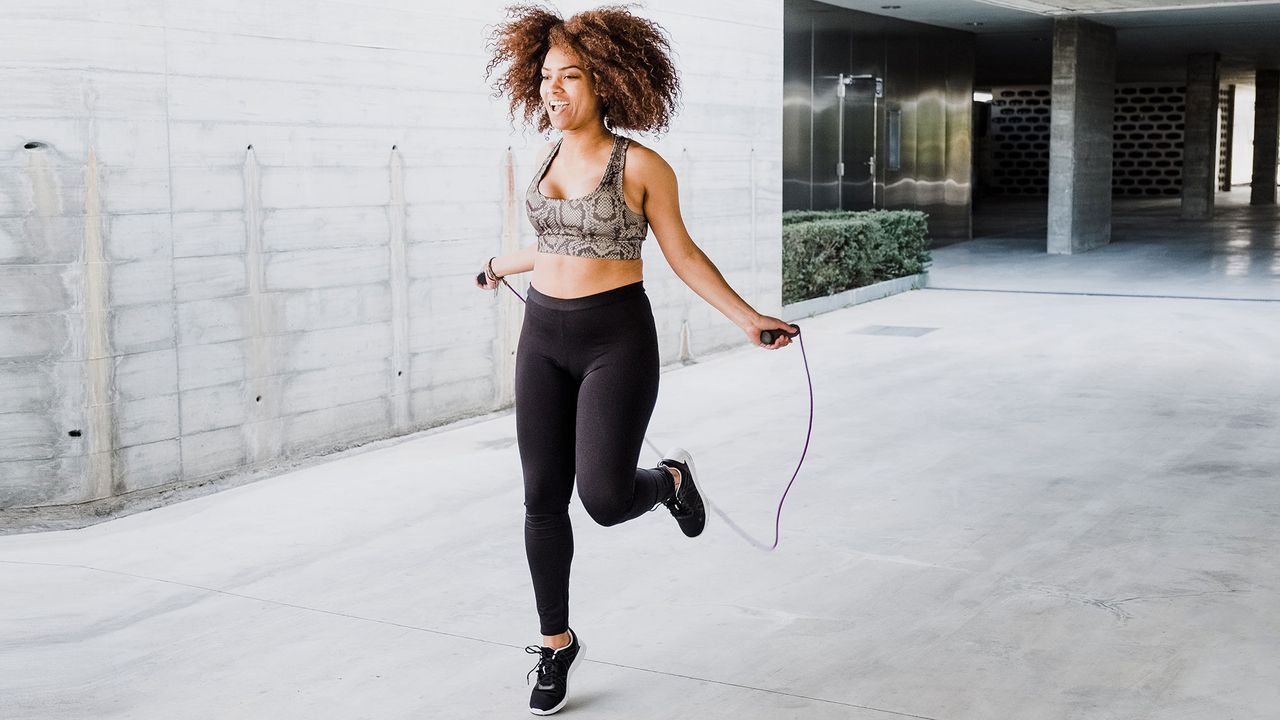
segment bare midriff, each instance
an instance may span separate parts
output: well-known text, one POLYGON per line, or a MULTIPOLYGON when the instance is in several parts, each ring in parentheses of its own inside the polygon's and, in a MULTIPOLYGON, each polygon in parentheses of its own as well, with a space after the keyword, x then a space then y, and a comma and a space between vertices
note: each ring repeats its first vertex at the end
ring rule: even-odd
POLYGON ((643 263, 642 259, 628 260, 599 259, 544 253, 537 253, 535 260, 531 283, 541 293, 554 298, 570 299, 596 294, 641 281, 643 277, 643 263))

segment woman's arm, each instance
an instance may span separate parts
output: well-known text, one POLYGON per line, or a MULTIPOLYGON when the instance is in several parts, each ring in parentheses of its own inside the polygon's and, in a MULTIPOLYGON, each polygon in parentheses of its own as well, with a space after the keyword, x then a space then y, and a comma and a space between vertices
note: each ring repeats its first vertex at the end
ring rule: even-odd
MULTIPOLYGON (((537 249, 536 245, 530 245, 518 251, 505 255, 494 257, 491 262, 492 272, 500 277, 531 271, 534 266, 537 249)), ((483 286, 477 282, 477 287, 485 289, 496 289, 499 285, 499 281, 488 277, 490 264, 487 260, 482 270, 487 281, 483 286)))
MULTIPOLYGON (((667 260, 679 278, 697 294, 719 311, 742 330, 753 344, 760 345, 760 332, 766 330, 782 330, 793 333, 794 328, 780 319, 761 315, 734 291, 714 264, 690 237, 681 217, 676 176, 669 164, 655 152, 647 148, 637 148, 635 165, 645 192, 643 210, 667 260)), ((788 336, 780 334, 770 347, 774 349, 784 347, 792 342, 788 336)))

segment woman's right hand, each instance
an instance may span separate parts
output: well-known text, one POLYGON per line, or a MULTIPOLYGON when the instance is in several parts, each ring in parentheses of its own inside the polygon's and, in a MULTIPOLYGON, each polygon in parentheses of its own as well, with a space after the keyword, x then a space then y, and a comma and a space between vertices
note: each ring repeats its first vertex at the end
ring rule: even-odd
POLYGON ((481 270, 475 278, 475 284, 478 289, 489 290, 495 290, 499 288, 500 284, 500 278, 494 278, 489 273, 489 267, 490 261, 486 261, 482 266, 481 270))
POLYGON ((797 327, 778 318, 768 316, 758 315, 753 319, 741 327, 744 332, 753 344, 768 349, 779 349, 787 346, 792 343, 792 338, 786 333, 793 333, 797 331, 797 327), (764 345, 760 340, 761 331, 774 331, 775 337, 772 344, 764 345))

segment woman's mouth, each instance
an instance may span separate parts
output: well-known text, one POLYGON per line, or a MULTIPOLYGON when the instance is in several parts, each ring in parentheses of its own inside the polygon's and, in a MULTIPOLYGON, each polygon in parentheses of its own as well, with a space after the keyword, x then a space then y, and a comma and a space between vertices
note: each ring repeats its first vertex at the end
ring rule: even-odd
POLYGON ((567 101, 557 101, 549 101, 548 104, 549 112, 554 115, 562 111, 568 105, 567 101))

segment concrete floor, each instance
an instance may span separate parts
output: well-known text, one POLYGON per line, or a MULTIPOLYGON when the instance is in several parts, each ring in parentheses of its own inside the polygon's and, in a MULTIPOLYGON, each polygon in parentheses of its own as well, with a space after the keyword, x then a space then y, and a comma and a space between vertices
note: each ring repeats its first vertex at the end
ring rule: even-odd
MULTIPOLYGON (((783 514, 781 548, 771 555, 751 549, 714 517, 705 536, 689 541, 659 512, 613 529, 594 526, 577 505, 573 621, 588 649, 563 718, 857 719, 1265 718, 1280 708, 1280 521, 1280 321, 1277 213, 1227 207, 1212 224, 1178 222, 1175 208, 1158 204, 1124 210, 1113 245, 1087 255, 1052 258, 1017 233, 938 250, 935 284, 971 290, 923 290, 815 318, 803 325, 818 395, 813 446, 783 514), (1254 297, 1264 302, 1121 296, 1132 295, 1254 297), (884 333, 894 327, 934 328, 917 336, 884 333)), ((511 415, 448 428, 225 492, 75 531, 0 537, 0 717, 10 720, 153 718, 526 718, 526 644, 538 638, 521 543, 521 495, 511 415)), ((747 349, 667 372, 650 436, 660 446, 680 443, 693 450, 711 497, 738 522, 764 537, 802 442, 807 409, 799 353, 747 349)))

